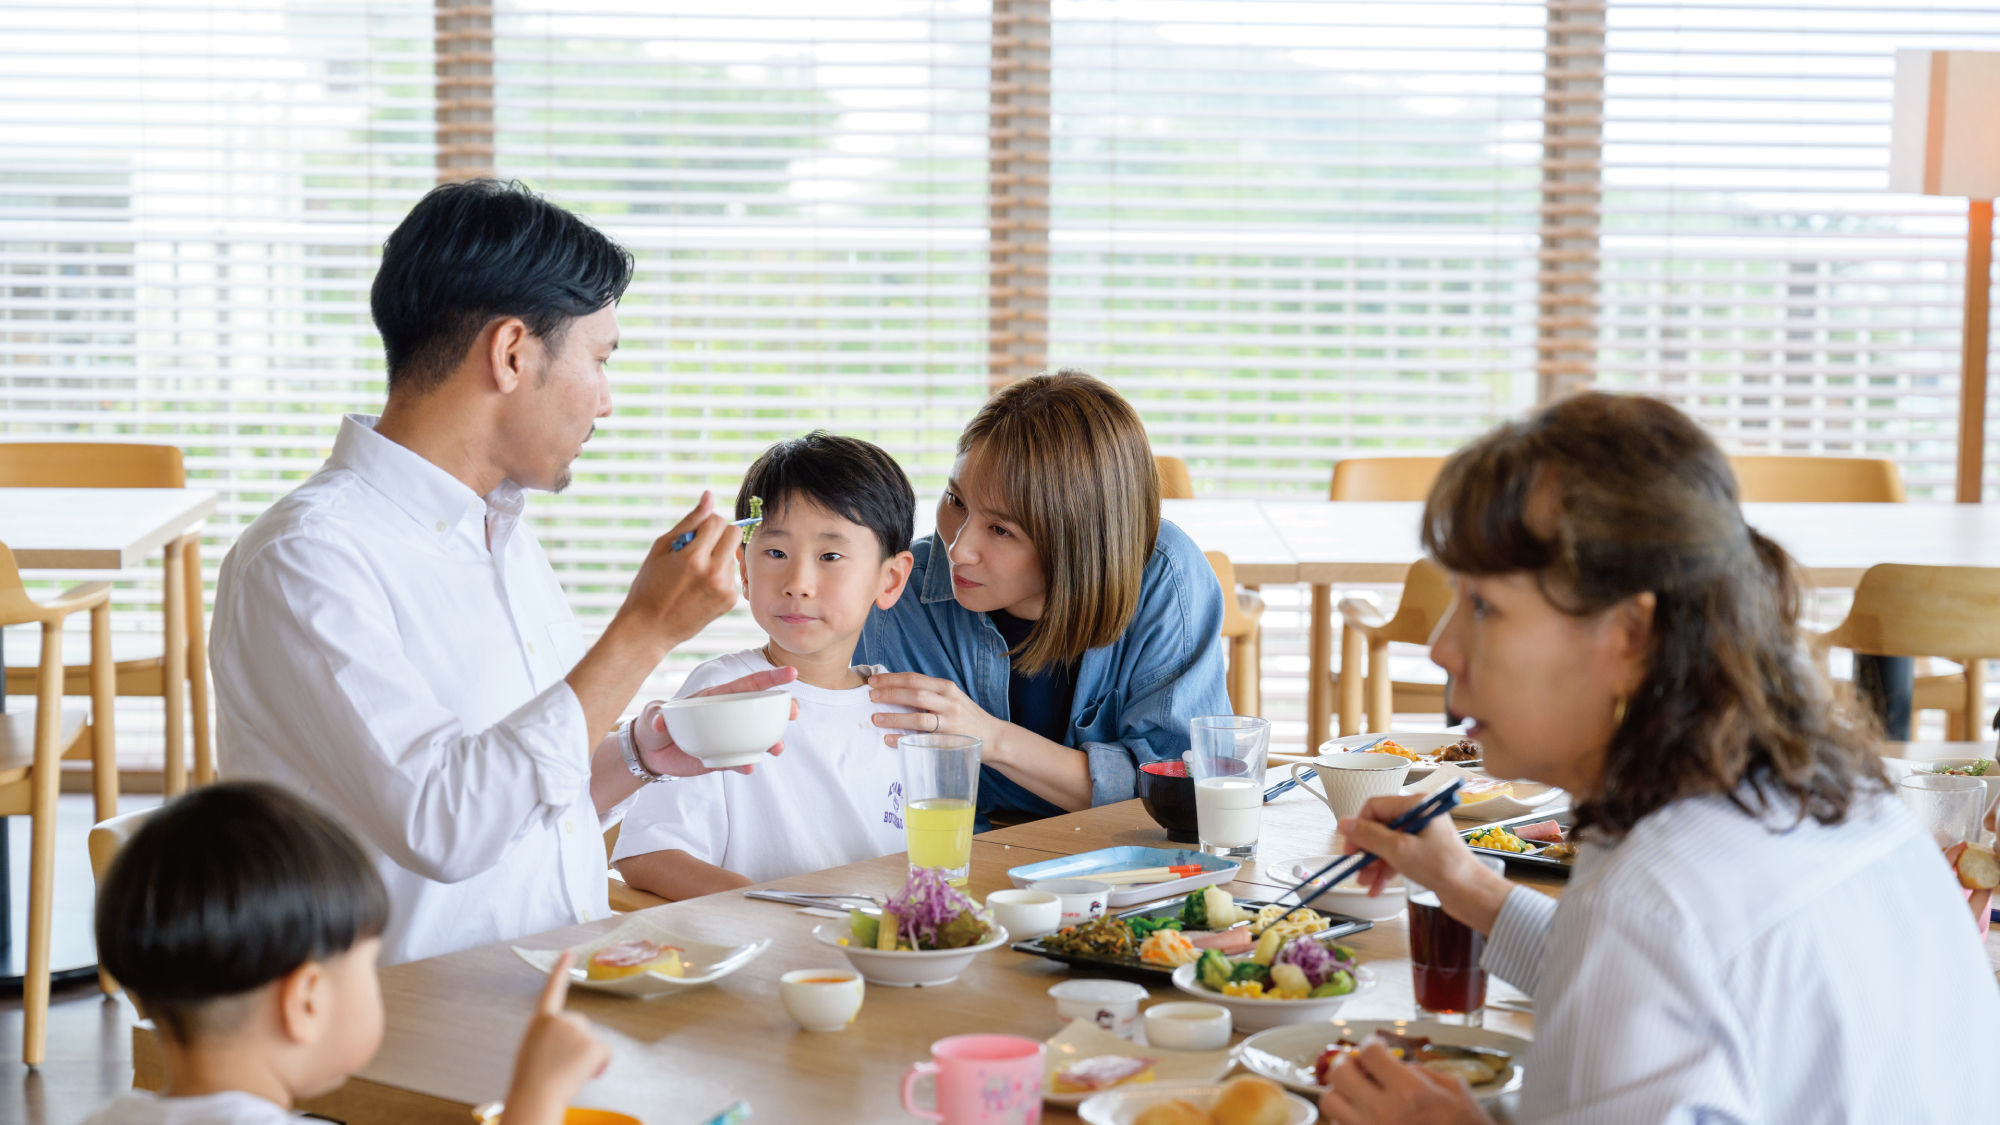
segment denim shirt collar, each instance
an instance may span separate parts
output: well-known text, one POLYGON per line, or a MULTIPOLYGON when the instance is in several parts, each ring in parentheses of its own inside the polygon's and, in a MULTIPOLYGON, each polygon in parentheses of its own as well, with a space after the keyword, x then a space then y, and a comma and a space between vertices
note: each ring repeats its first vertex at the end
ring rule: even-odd
POLYGON ((923 540, 930 544, 923 587, 920 593, 920 601, 926 605, 955 599, 946 544, 934 532, 923 540))

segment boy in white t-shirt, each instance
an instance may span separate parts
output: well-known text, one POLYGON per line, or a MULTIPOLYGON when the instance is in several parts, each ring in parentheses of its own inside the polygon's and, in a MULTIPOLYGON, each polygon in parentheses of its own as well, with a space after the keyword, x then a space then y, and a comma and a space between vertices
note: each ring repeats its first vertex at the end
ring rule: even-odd
POLYGON ((737 517, 747 517, 750 496, 762 497, 764 518, 744 548, 744 593, 770 644, 706 661, 688 676, 678 698, 774 666, 796 667, 799 679, 790 686, 799 711, 785 732, 785 755, 765 760, 750 774, 720 772, 646 787, 625 817, 612 860, 629 885, 677 901, 905 850, 900 754, 886 745, 872 715, 905 708, 871 702, 869 685, 849 664, 871 609, 893 607, 911 575, 915 495, 905 474, 883 449, 857 439, 816 432, 772 447, 750 468, 737 498, 737 517))

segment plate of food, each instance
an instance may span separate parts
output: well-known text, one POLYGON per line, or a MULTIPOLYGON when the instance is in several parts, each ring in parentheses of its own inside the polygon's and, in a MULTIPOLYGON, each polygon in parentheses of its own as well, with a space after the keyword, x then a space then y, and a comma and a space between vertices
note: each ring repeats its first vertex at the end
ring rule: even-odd
POLYGON ((1091 851, 1013 868, 1006 873, 1015 887, 1023 890, 1037 882, 1062 879, 1097 879, 1112 875, 1113 888, 1106 905, 1112 908, 1120 908, 1193 892, 1201 888, 1231 881, 1241 869, 1241 862, 1189 849, 1167 849, 1138 846, 1122 846, 1091 851), (1152 882, 1122 883, 1115 878, 1121 873, 1161 870, 1186 872, 1178 877, 1152 882))
POLYGON ((1336 1019, 1329 1022, 1276 1027, 1252 1036, 1239 1047, 1238 1060, 1250 1071, 1315 1097, 1325 1093, 1327 1072, 1373 1036, 1400 1057, 1441 1074, 1461 1077, 1483 1102, 1520 1088, 1523 1074, 1520 1062, 1531 1046, 1527 1040, 1497 1032, 1432 1022, 1345 1020, 1336 1019))
MULTIPOLYGON (((646 999, 713 982, 748 964, 771 946, 770 939, 746 945, 727 946, 693 940, 672 933, 643 919, 633 918, 589 943, 569 948, 576 955, 570 978, 576 987, 646 999)), ((517 956, 543 974, 551 972, 563 950, 532 950, 514 946, 517 956)))
POLYGON ((1105 916, 1012 946, 1014 950, 1074 965, 1154 978, 1166 977, 1211 949, 1231 954, 1251 954, 1270 932, 1274 943, 1310 933, 1336 938, 1373 927, 1370 921, 1258 900, 1236 899, 1217 887, 1191 892, 1185 898, 1105 916))
POLYGON ((1533 814, 1494 822, 1475 828, 1460 830, 1459 835, 1473 851, 1492 856, 1511 864, 1567 873, 1572 869, 1577 852, 1569 809, 1556 814, 1546 815, 1533 814))
POLYGON ((1539 811, 1564 799, 1567 794, 1558 787, 1536 782, 1495 778, 1481 769, 1469 769, 1453 763, 1441 763, 1423 780, 1404 789, 1404 794, 1429 794, 1454 781, 1460 782, 1460 804, 1451 811, 1455 819, 1472 822, 1488 822, 1522 816, 1539 811))
POLYGON ((1114 1034, 1082 1019, 1070 1021, 1063 1030, 1046 1042, 1045 1102, 1074 1107, 1087 1098, 1110 1089, 1159 1083, 1210 1083, 1219 1081, 1234 1065, 1233 1051, 1227 1047, 1210 1051, 1181 1051, 1146 1046, 1114 1034))
POLYGON ((1229 1008, 1236 1030, 1258 1031, 1278 1025, 1326 1020, 1348 1001, 1373 989, 1376 982, 1372 971, 1359 965, 1356 951, 1318 933, 1286 939, 1274 934, 1275 941, 1263 939, 1247 956, 1231 956, 1216 950, 1205 951, 1199 960, 1176 969, 1171 980, 1176 988, 1201 1000, 1229 1008))
POLYGON ((1448 732, 1352 735, 1330 740, 1321 745, 1319 753, 1364 752, 1387 753, 1407 758, 1412 762, 1405 781, 1412 782, 1424 779, 1440 764, 1449 762, 1464 766, 1478 766, 1482 760, 1480 749, 1476 743, 1458 734, 1448 732))
POLYGON ((978 954, 996 948, 1010 940, 1007 932, 984 909, 950 883, 941 869, 919 868, 911 871, 903 889, 888 898, 880 910, 852 910, 846 923, 824 923, 814 928, 813 936, 822 943, 838 947, 867 983, 895 987, 924 987, 953 983, 978 954))
POLYGON ((1225 1083, 1156 1084, 1150 1087, 1131 1087, 1109 1091, 1084 1100, 1078 1114, 1089 1125, 1310 1125, 1319 1118, 1317 1106, 1262 1077, 1241 1074, 1225 1083))

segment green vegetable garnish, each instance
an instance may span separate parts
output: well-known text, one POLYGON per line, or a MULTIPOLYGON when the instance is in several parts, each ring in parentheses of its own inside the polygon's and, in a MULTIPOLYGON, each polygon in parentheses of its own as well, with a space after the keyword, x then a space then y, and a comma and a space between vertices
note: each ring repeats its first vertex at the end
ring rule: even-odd
POLYGON ((1230 977, 1231 981, 1236 982, 1257 981, 1261 982, 1269 980, 1270 972, 1268 967, 1253 960, 1235 964, 1230 977))
POLYGON ((1203 985, 1214 991, 1220 992, 1225 984, 1231 980, 1234 967, 1227 957, 1218 950, 1205 950, 1197 963, 1197 976, 1203 985))
POLYGON ((1125 920, 1135 940, 1142 940, 1156 931, 1166 929, 1181 930, 1183 921, 1178 917, 1166 917, 1164 918, 1133 918, 1125 920))
POLYGON ((1188 895, 1181 912, 1179 919, 1184 930, 1204 930, 1208 928, 1208 915, 1205 897, 1199 890, 1188 895))
POLYGON ((1345 995, 1355 990, 1356 984, 1353 975, 1345 970, 1336 970, 1329 978, 1310 992, 1309 998, 1321 998, 1345 995))
POLYGON ((881 917, 853 909, 850 913, 850 922, 853 942, 863 948, 873 949, 877 945, 881 917))

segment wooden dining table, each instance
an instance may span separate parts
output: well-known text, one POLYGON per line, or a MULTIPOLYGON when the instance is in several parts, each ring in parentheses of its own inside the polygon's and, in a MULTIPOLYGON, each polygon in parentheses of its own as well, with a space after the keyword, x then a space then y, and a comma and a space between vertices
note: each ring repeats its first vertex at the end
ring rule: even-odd
MULTIPOLYGON (((629 914, 694 940, 732 944, 772 939, 767 953, 717 983, 643 1002, 573 987, 568 1007, 587 1016, 611 1047, 612 1063, 575 1104, 621 1111, 652 1125, 699 1125, 741 1098, 749 1102, 757 1122, 843 1123, 911 1121, 897 1101, 901 1076, 938 1038, 989 1031, 1047 1040, 1062 1028, 1047 988, 1073 974, 1061 963, 1003 948, 979 955, 956 983, 916 990, 869 985, 859 1019, 842 1033, 803 1032, 787 1016, 777 997, 778 977, 793 969, 845 967, 842 954, 811 936, 824 919, 730 891, 629 914)), ((302 1107, 356 1125, 468 1125, 474 1107, 505 1094, 512 1060, 543 979, 510 948, 553 949, 581 944, 623 923, 613 918, 383 969, 386 1038, 376 1058, 341 1090, 302 1107)), ((1174 848, 1136 800, 989 832, 975 838, 968 891, 976 898, 1009 886, 1009 868, 1106 847, 1135 844, 1174 848)), ((1270 866, 1327 853, 1335 846, 1333 817, 1316 798, 1295 789, 1265 806, 1258 854, 1225 889, 1242 898, 1271 900, 1290 887, 1270 866)), ((1399 916, 1346 939, 1380 983, 1341 1009, 1350 1018, 1412 1018, 1414 1009, 1406 929, 1399 916)), ((764 884, 791 891, 893 893, 907 878, 906 855, 898 854, 764 884)), ((134 1029, 135 1085, 158 1089, 165 1079, 161 1058, 149 1027, 134 1029)), ((1487 1027, 1528 1037, 1531 1021, 1518 1013, 1488 1009, 1487 1027)), ((1163 981, 1149 986, 1154 1001, 1182 998, 1163 981)), ((1079 1121, 1072 1110, 1048 1106, 1045 1121, 1079 1121)), ((1561 880, 1530 876, 1522 880, 1559 891, 1561 880)))
MULTIPOLYGON (((1163 502, 1163 516, 1184 529, 1202 549, 1229 553, 1239 581, 1249 585, 1295 582, 1311 586, 1306 748, 1312 754, 1329 737, 1333 707, 1334 590, 1338 585, 1401 584, 1410 565, 1424 555, 1420 540, 1421 502, 1246 501, 1185 500, 1163 502)), ((1809 583, 1820 588, 1852 588, 1869 567, 1882 563, 2000 567, 2000 505, 1954 504, 1744 503, 1745 521, 1784 547, 1801 566, 1809 583)))

